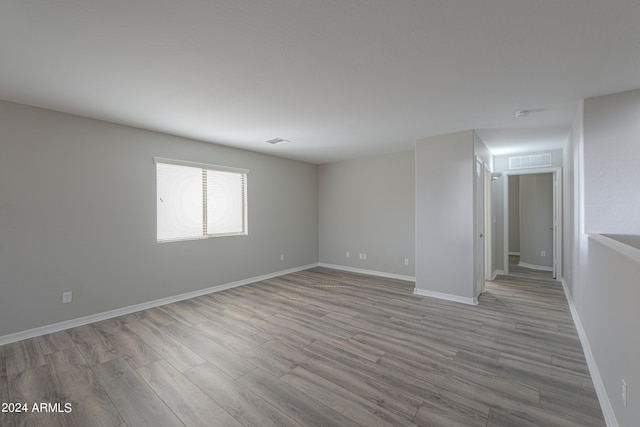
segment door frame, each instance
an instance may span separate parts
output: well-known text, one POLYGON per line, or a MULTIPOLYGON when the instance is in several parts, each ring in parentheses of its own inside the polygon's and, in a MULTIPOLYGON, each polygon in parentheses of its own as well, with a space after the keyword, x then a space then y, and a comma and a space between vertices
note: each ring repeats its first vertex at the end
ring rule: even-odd
POLYGON ((509 275, 509 204, 508 177, 514 175, 525 175, 551 173, 553 177, 553 278, 559 281, 562 277, 562 167, 548 167, 546 168, 535 168, 527 169, 509 170, 502 172, 504 178, 503 187, 503 224, 504 228, 503 235, 503 253, 504 251, 503 266, 505 275, 509 275))
POLYGON ((490 280, 492 263, 491 250, 492 246, 491 237, 491 198, 490 194, 491 172, 489 165, 482 160, 479 156, 475 155, 474 170, 474 293, 480 294, 485 292, 486 288, 486 280, 490 280), (479 200, 479 196, 478 191, 481 186, 482 192, 482 200, 479 200), (481 201, 482 206, 479 206, 481 201))

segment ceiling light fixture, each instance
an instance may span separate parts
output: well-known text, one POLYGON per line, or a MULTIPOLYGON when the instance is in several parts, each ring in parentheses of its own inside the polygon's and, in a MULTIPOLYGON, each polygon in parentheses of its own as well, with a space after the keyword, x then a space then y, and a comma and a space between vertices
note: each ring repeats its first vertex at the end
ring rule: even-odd
POLYGON ((268 143, 274 145, 282 144, 290 141, 282 138, 277 137, 266 141, 268 143))
POLYGON ((529 110, 519 110, 515 112, 514 115, 515 118, 523 118, 528 116, 529 114, 529 110))

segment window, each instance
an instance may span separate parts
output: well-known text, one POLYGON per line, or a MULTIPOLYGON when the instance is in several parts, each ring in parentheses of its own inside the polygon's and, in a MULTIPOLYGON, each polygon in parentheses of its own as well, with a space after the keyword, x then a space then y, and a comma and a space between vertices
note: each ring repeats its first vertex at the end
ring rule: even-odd
POLYGON ((248 170, 160 158, 153 158, 156 164, 157 184, 157 241, 166 241, 197 239, 219 236, 247 235, 247 208, 246 185, 248 170))

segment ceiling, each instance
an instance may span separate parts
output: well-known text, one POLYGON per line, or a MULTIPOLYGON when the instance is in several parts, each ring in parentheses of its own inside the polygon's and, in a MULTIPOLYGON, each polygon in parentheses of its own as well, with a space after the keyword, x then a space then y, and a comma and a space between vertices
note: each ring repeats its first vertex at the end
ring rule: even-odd
POLYGON ((580 98, 640 88, 640 2, 636 0, 482 0, 1 0, 0 5, 0 99, 315 163, 321 163, 411 149, 416 139, 461 130, 476 129, 495 154, 560 147, 564 143, 580 98), (277 137, 288 139, 289 143, 273 146, 264 141, 277 137), (530 109, 528 118, 514 119, 514 110, 530 109))

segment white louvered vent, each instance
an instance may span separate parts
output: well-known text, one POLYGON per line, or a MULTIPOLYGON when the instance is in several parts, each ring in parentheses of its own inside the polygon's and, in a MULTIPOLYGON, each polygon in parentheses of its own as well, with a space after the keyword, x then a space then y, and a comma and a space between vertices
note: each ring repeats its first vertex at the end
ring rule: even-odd
POLYGON ((509 158, 509 169, 521 169, 532 168, 549 167, 552 165, 551 160, 551 153, 543 153, 545 154, 530 155, 526 156, 512 157, 509 158))

